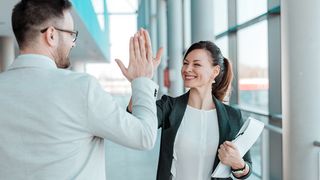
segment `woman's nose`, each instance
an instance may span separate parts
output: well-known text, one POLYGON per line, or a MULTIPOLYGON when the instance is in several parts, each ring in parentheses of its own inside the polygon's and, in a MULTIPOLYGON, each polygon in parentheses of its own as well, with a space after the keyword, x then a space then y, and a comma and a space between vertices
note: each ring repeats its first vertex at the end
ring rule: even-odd
POLYGON ((187 65, 185 70, 187 71, 185 72, 191 72, 192 71, 192 67, 189 65, 187 65))

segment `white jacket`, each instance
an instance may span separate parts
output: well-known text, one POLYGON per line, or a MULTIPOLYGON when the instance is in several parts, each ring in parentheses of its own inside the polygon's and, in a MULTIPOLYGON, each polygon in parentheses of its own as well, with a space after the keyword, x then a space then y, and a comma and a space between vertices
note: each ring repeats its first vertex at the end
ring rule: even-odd
POLYGON ((105 161, 104 138, 119 144, 136 149, 151 149, 154 145, 157 133, 157 121, 155 99, 158 86, 147 78, 137 78, 132 83, 133 115, 129 114, 116 103, 111 96, 102 89, 97 80, 86 74, 73 72, 57 68, 53 60, 45 56, 30 54, 19 56, 8 70, 0 75, 0 178, 13 180, 17 179, 32 180, 37 179, 58 180, 81 179, 105 180, 105 161))

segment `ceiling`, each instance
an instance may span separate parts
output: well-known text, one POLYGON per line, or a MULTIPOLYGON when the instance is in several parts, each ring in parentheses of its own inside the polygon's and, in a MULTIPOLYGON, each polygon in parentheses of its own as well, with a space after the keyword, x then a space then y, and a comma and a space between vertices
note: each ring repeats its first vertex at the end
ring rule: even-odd
MULTIPOLYGON (((70 57, 73 61, 100 62, 107 62, 107 61, 87 29, 84 24, 81 20, 77 13, 73 10, 72 14, 74 19, 75 27, 79 32, 79 35, 77 40, 76 47, 71 51, 71 55, 70 57)), ((19 2, 19 0, 0 0, 0 36, 7 36, 14 37, 11 27, 11 16, 12 10, 15 4, 19 2)), ((16 45, 16 50, 17 48, 17 43, 16 45)))

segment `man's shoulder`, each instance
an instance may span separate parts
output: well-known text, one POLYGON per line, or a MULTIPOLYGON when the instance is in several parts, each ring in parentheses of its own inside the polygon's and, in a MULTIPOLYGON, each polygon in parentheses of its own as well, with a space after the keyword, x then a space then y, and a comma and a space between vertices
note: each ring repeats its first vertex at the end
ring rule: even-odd
POLYGON ((79 83, 83 84, 87 84, 91 81, 96 79, 92 76, 86 73, 74 72, 74 71, 58 69, 56 75, 57 77, 63 81, 79 83))

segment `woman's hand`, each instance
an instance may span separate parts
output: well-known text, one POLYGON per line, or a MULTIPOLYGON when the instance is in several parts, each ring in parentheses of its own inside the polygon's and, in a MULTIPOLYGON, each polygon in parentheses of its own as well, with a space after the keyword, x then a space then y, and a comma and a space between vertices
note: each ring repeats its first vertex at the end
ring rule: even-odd
POLYGON ((221 143, 219 150, 218 148, 218 156, 220 160, 222 163, 231 167, 233 168, 231 169, 239 169, 244 167, 245 163, 240 154, 240 153, 234 144, 235 143, 233 143, 229 141, 225 141, 222 145, 221 143))

